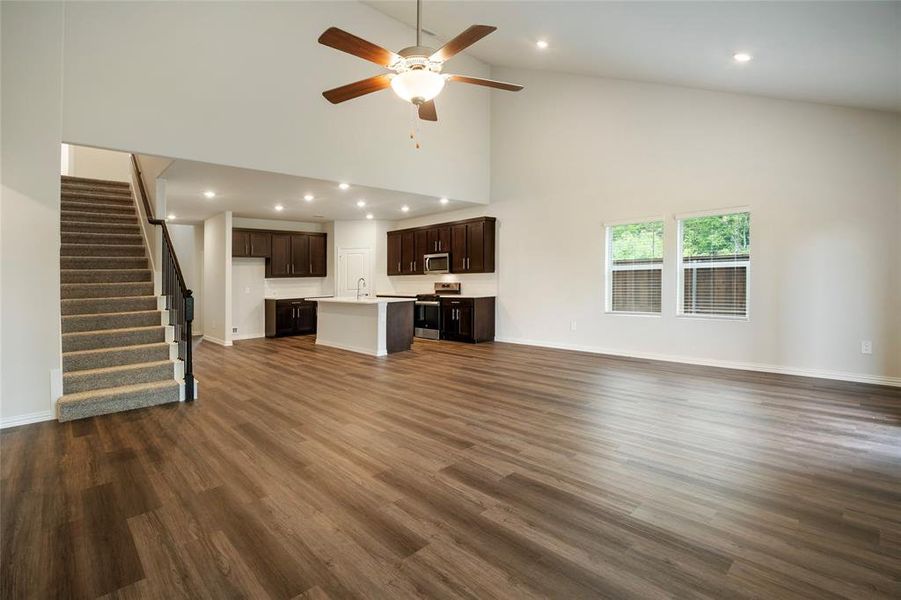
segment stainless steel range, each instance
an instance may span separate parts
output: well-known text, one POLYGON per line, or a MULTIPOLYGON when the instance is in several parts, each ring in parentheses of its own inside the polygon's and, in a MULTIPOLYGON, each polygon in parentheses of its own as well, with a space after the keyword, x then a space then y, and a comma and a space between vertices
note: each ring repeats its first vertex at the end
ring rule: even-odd
POLYGON ((417 295, 414 305, 414 336, 421 338, 436 340, 440 339, 440 322, 441 318, 440 299, 441 295, 460 295, 462 285, 458 282, 436 282, 434 285, 435 293, 417 295))

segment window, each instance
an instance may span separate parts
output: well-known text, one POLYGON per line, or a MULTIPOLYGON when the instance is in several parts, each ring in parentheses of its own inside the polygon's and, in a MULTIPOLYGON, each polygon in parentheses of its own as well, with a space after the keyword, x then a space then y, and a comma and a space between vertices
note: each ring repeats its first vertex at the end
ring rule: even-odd
POLYGON ((750 262, 750 213, 746 212, 730 213, 679 219, 679 313, 685 315, 744 317, 748 316, 748 289, 750 262))
POLYGON ((640 313, 661 313, 661 276, 663 260, 663 220, 639 223, 612 225, 607 227, 607 310, 611 312, 640 313))

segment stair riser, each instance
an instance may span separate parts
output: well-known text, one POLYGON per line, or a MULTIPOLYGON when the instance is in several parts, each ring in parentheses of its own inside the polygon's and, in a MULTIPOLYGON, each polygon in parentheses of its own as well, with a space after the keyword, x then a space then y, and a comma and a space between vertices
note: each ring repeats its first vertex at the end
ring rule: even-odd
POLYGON ((143 246, 143 239, 140 234, 104 233, 72 232, 61 232, 61 240, 63 244, 83 244, 106 245, 132 245, 143 246))
POLYGON ((148 269, 130 269, 126 270, 108 269, 97 270, 89 269, 67 270, 61 270, 61 283, 65 284, 78 283, 116 283, 139 282, 151 282, 151 271, 148 269))
POLYGON ((137 217, 133 214, 129 215, 125 214, 111 214, 78 209, 71 210, 63 210, 60 218, 64 221, 76 221, 95 224, 104 223, 137 224, 137 217))
POLYGON ((61 299, 98 298, 128 297, 137 296, 148 296, 153 294, 153 284, 150 282, 138 282, 134 283, 72 284, 63 284, 61 287, 61 299))
POLYGON ((170 359, 170 348, 168 344, 148 347, 137 347, 114 351, 105 351, 101 350, 75 355, 63 355, 63 369, 65 373, 84 370, 166 360, 170 359))
POLYGON ((179 401, 179 390, 177 384, 165 389, 116 395, 112 395, 108 398, 90 402, 82 402, 69 404, 65 403, 60 403, 58 417, 61 422, 107 414, 179 401))
POLYGON ((104 234, 127 235, 134 235, 141 236, 140 227, 136 224, 95 223, 85 222, 84 223, 61 221, 61 232, 65 234, 70 233, 85 233, 104 234))
POLYGON ((155 326, 159 326, 163 324, 161 311, 148 311, 142 312, 89 315, 70 315, 62 317, 62 333, 69 333, 106 330, 110 329, 155 326))
POLYGON ((61 210, 66 211, 75 211, 92 212, 109 214, 135 215, 135 210, 133 205, 121 205, 97 202, 77 201, 62 200, 61 205, 61 210))
POLYGON ((75 176, 63 175, 61 178, 61 185, 66 186, 75 185, 97 187, 107 187, 117 189, 129 189, 130 185, 127 181, 119 181, 80 177, 75 176))
POLYGON ((61 300, 62 315, 82 315, 103 313, 149 311, 158 309, 158 302, 156 296, 147 297, 121 298, 88 299, 61 300))
POLYGON ((107 257, 91 257, 87 256, 69 257, 63 256, 60 262, 62 270, 73 270, 96 269, 100 270, 139 269, 148 269, 148 261, 146 257, 117 257, 114 261, 107 257))
POLYGON ((70 352, 99 349, 158 343, 166 341, 165 327, 160 326, 150 330, 130 330, 122 331, 114 330, 94 332, 85 332, 65 334, 62 337, 62 352, 70 352))
POLYGON ((94 191, 89 192, 79 191, 75 191, 63 189, 61 195, 61 200, 66 201, 87 202, 109 204, 118 204, 134 206, 134 201, 130 193, 114 193, 94 191))
POLYGON ((144 366, 139 365, 127 370, 119 370, 107 373, 97 373, 83 374, 78 371, 64 375, 63 389, 65 394, 69 394, 106 388, 174 379, 175 373, 175 363, 168 362, 160 365, 144 366))
POLYGON ((112 245, 67 244, 61 244, 61 256, 91 256, 114 257, 137 256, 144 256, 144 249, 143 245, 130 246, 112 245))

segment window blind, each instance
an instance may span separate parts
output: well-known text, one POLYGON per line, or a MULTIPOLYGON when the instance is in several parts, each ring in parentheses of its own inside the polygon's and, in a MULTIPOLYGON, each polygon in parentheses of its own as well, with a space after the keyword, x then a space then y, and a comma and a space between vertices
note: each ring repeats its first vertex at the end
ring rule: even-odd
POLYGON ((743 317, 748 315, 748 284, 750 264, 750 214, 745 212, 685 219, 680 221, 680 252, 681 314, 729 316, 743 317))
POLYGON ((608 228, 608 310, 614 312, 661 313, 661 279, 663 256, 663 221, 658 221, 611 226, 608 228))

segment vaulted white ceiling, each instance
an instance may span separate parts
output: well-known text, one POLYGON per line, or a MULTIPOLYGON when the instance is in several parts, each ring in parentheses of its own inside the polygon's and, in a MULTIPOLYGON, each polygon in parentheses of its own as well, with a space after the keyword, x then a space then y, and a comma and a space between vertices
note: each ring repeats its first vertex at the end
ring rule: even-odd
MULTIPOLYGON (((848 106, 901 111, 901 2, 702 2, 438 1, 423 1, 423 27, 447 40, 472 24, 496 25, 499 29, 466 51, 493 66, 528 68, 654 82, 848 106), (753 54, 752 62, 738 65, 731 58, 738 51, 753 54), (536 40, 545 39, 550 46, 543 51, 536 48, 536 40)), ((372 0, 366 4, 415 27, 415 0, 372 0)))

